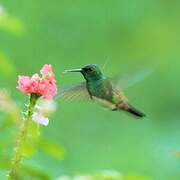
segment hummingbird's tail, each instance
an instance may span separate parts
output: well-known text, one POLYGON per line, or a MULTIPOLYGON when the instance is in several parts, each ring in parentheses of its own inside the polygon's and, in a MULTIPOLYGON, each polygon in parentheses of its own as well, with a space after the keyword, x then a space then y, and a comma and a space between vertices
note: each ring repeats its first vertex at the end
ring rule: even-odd
POLYGON ((137 118, 142 118, 146 116, 144 113, 138 110, 133 106, 126 102, 127 103, 121 103, 116 106, 116 108, 112 109, 113 111, 122 110, 127 112, 137 118))
POLYGON ((132 105, 128 104, 128 107, 125 109, 124 110, 138 118, 141 118, 146 116, 144 113, 138 110, 134 107, 132 105))

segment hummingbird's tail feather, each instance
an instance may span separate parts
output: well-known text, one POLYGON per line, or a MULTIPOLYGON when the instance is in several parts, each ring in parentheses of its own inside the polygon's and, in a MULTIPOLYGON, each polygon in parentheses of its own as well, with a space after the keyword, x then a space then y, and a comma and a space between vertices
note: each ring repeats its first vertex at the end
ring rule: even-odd
POLYGON ((128 108, 124 110, 138 118, 141 118, 147 116, 145 114, 134 107, 132 105, 128 104, 128 108))

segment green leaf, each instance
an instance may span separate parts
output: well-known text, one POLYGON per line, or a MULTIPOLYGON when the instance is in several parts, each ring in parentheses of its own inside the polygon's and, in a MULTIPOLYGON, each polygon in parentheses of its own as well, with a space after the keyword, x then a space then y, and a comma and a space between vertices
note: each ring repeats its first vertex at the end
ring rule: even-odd
POLYGON ((24 25, 21 20, 17 19, 19 18, 13 17, 5 14, 1 16, 0 17, 0 28, 8 32, 18 36, 23 35, 25 31, 24 25))
POLYGON ((13 76, 15 73, 16 72, 15 67, 9 59, 4 53, 0 52, 0 70, 1 74, 5 75, 4 76, 8 78, 13 76))
POLYGON ((123 180, 154 180, 151 178, 146 176, 138 175, 127 175, 129 176, 125 176, 123 180))
POLYGON ((43 152, 52 157, 56 159, 62 160, 63 159, 65 155, 65 151, 63 147, 62 147, 58 144, 50 141, 44 140, 42 140, 40 148, 44 151, 43 152))

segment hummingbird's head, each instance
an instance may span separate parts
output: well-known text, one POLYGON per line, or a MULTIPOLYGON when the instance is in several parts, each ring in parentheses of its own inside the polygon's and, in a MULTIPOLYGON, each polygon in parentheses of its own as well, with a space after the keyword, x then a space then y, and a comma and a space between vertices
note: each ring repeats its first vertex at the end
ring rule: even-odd
POLYGON ((95 81, 100 79, 103 78, 103 75, 99 67, 95 64, 90 64, 83 67, 84 68, 78 69, 66 70, 66 72, 81 72, 84 77, 87 81, 95 81))

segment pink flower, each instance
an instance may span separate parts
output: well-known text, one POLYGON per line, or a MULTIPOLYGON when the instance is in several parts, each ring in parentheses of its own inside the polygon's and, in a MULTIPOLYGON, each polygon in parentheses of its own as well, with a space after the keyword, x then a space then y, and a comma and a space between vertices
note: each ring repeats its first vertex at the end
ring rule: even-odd
POLYGON ((41 70, 41 74, 45 75, 48 74, 52 75, 53 77, 53 73, 51 65, 47 65, 47 64, 43 66, 41 70))
POLYGON ((35 111, 32 117, 32 120, 39 124, 47 126, 49 123, 49 119, 46 117, 50 114, 56 110, 56 105, 54 101, 52 100, 40 99, 35 107, 35 111))
POLYGON ((49 119, 43 116, 42 114, 38 113, 34 113, 32 117, 32 120, 37 123, 42 125, 47 126, 49 123, 49 119))
POLYGON ((17 89, 18 89, 22 92, 26 94, 37 94, 41 96, 46 99, 53 99, 53 98, 57 93, 57 89, 56 82, 55 80, 53 71, 51 65, 44 65, 41 70, 41 78, 38 74, 34 74, 32 77, 26 76, 19 76, 18 82, 18 86, 17 89))

